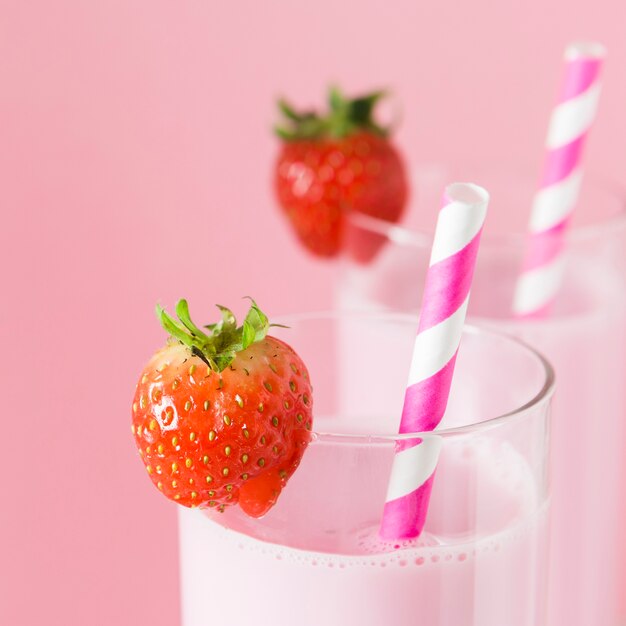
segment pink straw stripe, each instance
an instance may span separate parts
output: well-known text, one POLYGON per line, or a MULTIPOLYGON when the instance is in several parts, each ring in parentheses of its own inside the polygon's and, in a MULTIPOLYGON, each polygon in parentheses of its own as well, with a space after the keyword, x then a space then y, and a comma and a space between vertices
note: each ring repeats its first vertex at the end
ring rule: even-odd
POLYGON ((602 64, 601 60, 596 58, 581 58, 567 62, 569 66, 565 74, 562 86, 560 92, 559 102, 564 102, 583 93, 598 80, 602 64))
POLYGON ((434 430, 444 415, 450 390, 457 352, 448 363, 431 377, 412 385, 408 386, 406 390, 399 433, 424 432, 434 430))
POLYGON ((429 268, 423 295, 423 307, 421 312, 418 333, 436 325, 456 311, 466 299, 470 289, 473 275, 471 269, 475 266, 480 233, 462 249, 457 253, 437 263, 429 268))
POLYGON ((425 524, 427 511, 434 479, 434 473, 419 488, 407 495, 385 503, 382 522, 379 533, 382 538, 391 540, 396 539, 400 540, 414 538, 420 534, 425 524))
POLYGON ((554 227, 536 234, 528 243, 527 253, 524 262, 523 269, 527 271, 544 266, 550 263, 562 253, 564 245, 564 234, 567 229, 568 219, 554 227))
POLYGON ((571 174, 580 161, 586 137, 586 132, 570 143, 548 151, 545 158, 540 185, 541 188, 548 187, 566 178, 571 174))

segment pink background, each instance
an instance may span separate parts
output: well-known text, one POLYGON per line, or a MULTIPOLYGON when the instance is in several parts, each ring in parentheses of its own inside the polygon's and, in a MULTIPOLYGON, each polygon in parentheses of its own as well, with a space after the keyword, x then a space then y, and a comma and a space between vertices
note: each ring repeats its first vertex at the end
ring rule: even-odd
POLYGON ((0 462, 3 500, 0 506, 0 625, 175 625, 178 621, 175 509, 152 489, 134 452, 129 425, 130 398, 141 366, 163 339, 152 312, 156 300, 169 305, 185 294, 197 315, 217 301, 242 309, 240 295, 253 294, 270 313, 322 307, 329 304, 334 265, 311 260, 298 249, 274 207, 268 179, 277 145, 270 133, 276 95, 285 93, 301 104, 316 104, 330 79, 352 91, 390 85, 403 102, 406 117, 397 138, 409 161, 461 157, 538 160, 565 43, 579 37, 602 39, 610 51, 600 116, 587 153, 595 168, 624 182, 626 44, 623 0, 395 1, 236 2, 137 0, 31 2, 0 0, 0 237, 2 304, 0 308, 2 427, 0 462))

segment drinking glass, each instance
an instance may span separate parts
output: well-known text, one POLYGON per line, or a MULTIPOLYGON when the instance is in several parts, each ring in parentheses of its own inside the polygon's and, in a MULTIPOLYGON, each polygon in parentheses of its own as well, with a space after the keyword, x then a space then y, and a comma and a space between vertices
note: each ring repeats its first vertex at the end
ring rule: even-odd
POLYGON ((262 519, 251 519, 235 506, 223 512, 179 508, 183 626, 208 626, 221 623, 299 626, 414 626, 539 626, 544 625, 548 506, 547 455, 553 375, 550 365, 532 349, 512 338, 469 327, 463 333, 447 412, 437 432, 397 434, 416 326, 415 316, 388 314, 348 314, 334 312, 294 316, 280 321, 289 328, 272 328, 272 333, 292 345, 307 365, 314 390, 312 438, 300 464, 275 505, 262 519), (441 448, 425 530, 419 539, 384 542, 377 534, 396 445, 401 438, 440 438, 441 448))

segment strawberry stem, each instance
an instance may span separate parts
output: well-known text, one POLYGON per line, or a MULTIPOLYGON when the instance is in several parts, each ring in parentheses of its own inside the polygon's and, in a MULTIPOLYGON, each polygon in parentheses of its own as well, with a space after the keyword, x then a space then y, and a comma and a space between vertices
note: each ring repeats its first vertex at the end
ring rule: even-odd
POLYGON ((360 131, 365 131, 382 136, 386 136, 390 130, 377 124, 373 119, 373 115, 376 104, 387 94, 383 91, 378 91, 352 99, 347 99, 336 86, 329 88, 328 101, 329 112, 322 116, 314 111, 299 113, 283 99, 278 101, 278 105, 283 117, 283 123, 275 128, 276 134, 285 141, 316 140, 327 138, 342 138, 360 131))
POLYGON ((206 333, 193 323, 190 316, 187 300, 181 299, 176 306, 176 314, 178 321, 169 315, 160 305, 156 305, 156 315, 164 329, 174 338, 191 349, 192 353, 200 358, 214 371, 221 372, 230 364, 238 353, 244 350, 253 343, 260 341, 266 336, 270 325, 267 316, 260 310, 255 301, 251 299, 251 305, 242 325, 238 327, 234 314, 228 308, 218 305, 221 312, 221 320, 217 323, 205 326, 211 333, 206 333))

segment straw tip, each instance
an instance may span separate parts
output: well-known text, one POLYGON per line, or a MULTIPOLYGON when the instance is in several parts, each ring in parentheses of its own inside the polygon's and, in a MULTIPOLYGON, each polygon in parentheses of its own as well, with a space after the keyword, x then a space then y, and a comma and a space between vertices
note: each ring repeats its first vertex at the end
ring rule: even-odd
POLYGON ((445 190, 445 196, 448 201, 453 202, 457 202, 472 206, 486 205, 489 200, 489 194, 485 188, 473 183, 466 183, 456 182, 447 186, 445 190))
POLYGON ((569 44, 565 49, 564 58, 569 61, 584 59, 602 59, 607 55, 607 50, 605 46, 599 42, 593 41, 577 41, 569 44))

